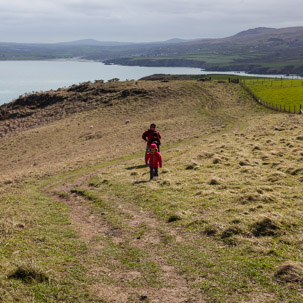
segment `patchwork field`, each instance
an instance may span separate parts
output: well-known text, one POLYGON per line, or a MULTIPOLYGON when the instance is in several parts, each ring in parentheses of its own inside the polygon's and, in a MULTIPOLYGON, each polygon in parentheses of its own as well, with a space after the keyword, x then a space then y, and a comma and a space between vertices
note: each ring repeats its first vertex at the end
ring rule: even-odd
MULTIPOLYGON (((303 126, 301 116, 272 111, 258 104, 238 84, 177 80, 168 82, 147 81, 97 84, 89 84, 86 98, 91 101, 94 90, 99 89, 98 98, 110 100, 79 112, 74 112, 45 123, 45 108, 24 120, 4 121, 1 127, 12 130, 1 138, 0 229, 0 300, 6 302, 223 302, 302 302, 303 268, 302 238, 303 126), (149 171, 144 162, 144 143, 140 136, 153 121, 163 137, 161 153, 164 161, 158 178, 149 182, 149 171), (15 129, 7 127, 9 122, 15 129)), ((69 93, 60 90, 57 95, 69 93)), ((59 102, 56 107, 59 112, 61 107, 59 102)))

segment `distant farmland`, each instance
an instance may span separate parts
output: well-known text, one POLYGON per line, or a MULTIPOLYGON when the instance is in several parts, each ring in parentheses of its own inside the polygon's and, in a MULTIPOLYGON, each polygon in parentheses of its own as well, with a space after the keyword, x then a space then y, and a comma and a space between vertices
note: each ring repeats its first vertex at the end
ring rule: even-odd
POLYGON ((303 79, 262 79, 254 79, 244 80, 243 82, 247 88, 249 88, 251 92, 259 98, 261 102, 267 104, 268 106, 287 111, 298 112, 303 105, 303 79))

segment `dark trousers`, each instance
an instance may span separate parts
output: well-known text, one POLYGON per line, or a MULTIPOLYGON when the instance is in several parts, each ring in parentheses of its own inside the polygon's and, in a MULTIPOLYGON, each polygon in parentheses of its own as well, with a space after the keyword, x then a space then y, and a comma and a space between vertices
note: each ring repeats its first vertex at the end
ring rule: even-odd
POLYGON ((154 168, 150 166, 150 180, 152 180, 154 176, 158 176, 158 168, 154 168))

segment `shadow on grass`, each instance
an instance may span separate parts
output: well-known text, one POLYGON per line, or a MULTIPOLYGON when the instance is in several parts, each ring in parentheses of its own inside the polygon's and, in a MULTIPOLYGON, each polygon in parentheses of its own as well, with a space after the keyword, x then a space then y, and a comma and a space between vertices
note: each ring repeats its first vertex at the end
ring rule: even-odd
POLYGON ((145 164, 143 165, 131 166, 126 168, 127 170, 131 170, 136 169, 146 168, 148 166, 145 164))
POLYGON ((142 181, 137 181, 133 182, 133 185, 141 184, 150 182, 147 180, 140 180, 142 181))

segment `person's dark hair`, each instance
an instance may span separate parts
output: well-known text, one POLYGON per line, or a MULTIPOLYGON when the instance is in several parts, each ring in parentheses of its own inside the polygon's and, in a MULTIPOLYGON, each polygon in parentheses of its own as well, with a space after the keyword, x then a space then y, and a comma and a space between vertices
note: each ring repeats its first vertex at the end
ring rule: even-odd
POLYGON ((150 128, 156 128, 156 126, 153 122, 150 126, 150 128))

